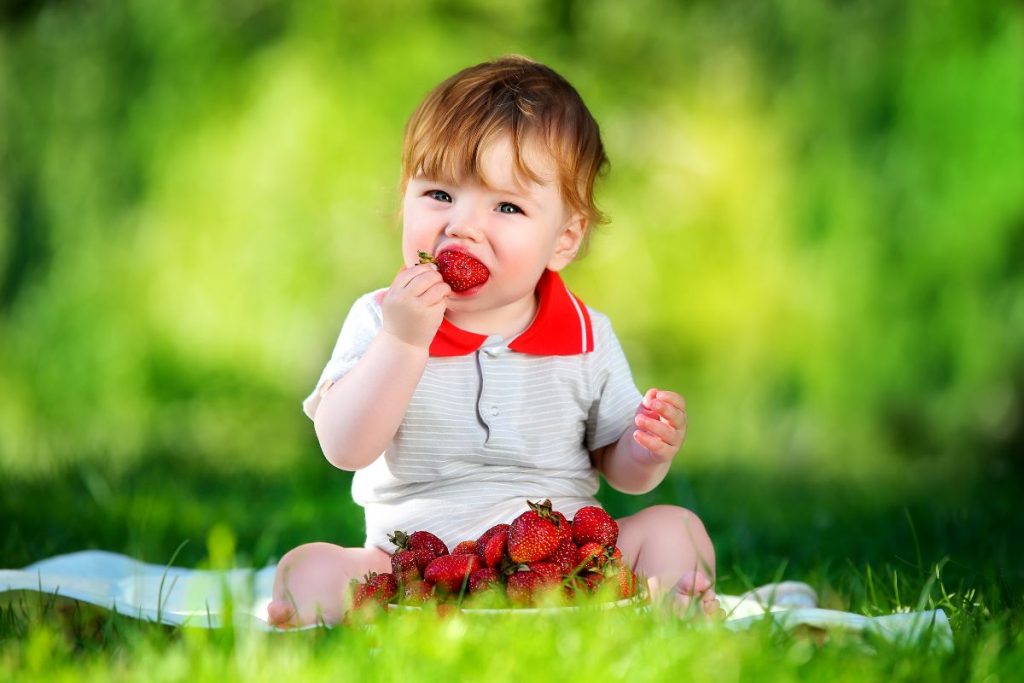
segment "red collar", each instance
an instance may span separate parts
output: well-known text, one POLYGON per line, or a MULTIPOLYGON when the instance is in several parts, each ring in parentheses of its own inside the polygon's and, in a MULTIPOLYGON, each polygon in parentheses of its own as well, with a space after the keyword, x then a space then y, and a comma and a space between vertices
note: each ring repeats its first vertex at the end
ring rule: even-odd
MULTIPOLYGON (((592 326, 586 306, 568 290, 560 276, 553 271, 545 270, 540 279, 536 288, 539 304, 535 318, 528 328, 508 344, 509 350, 530 355, 575 355, 592 352, 594 348, 592 326)), ((444 319, 429 348, 430 357, 446 357, 466 355, 480 349, 488 336, 465 331, 444 319)))

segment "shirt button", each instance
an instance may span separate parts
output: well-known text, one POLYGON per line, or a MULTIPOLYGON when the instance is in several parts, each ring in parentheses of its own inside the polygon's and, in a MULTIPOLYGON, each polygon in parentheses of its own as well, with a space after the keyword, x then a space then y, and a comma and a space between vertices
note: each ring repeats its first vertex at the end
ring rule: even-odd
POLYGON ((495 405, 491 405, 489 409, 490 414, 493 416, 497 416, 499 413, 499 408, 495 405))

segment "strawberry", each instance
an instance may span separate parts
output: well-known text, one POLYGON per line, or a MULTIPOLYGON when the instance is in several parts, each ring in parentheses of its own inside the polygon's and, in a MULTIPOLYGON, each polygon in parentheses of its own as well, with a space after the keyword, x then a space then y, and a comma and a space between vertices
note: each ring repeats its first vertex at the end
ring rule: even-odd
POLYGON ((376 591, 373 587, 366 583, 361 583, 353 579, 352 594, 352 610, 359 610, 376 604, 376 591))
POLYGON ((577 564, 576 556, 577 554, 577 547, 570 538, 562 541, 548 560, 557 566, 560 573, 563 576, 569 575, 576 568, 577 564))
POLYGON ((608 552, 605 546, 595 542, 588 542, 578 547, 575 559, 576 565, 582 571, 590 569, 602 569, 608 561, 608 552))
POLYGON ((619 589, 618 593, 620 598, 630 598, 636 595, 638 587, 638 576, 627 566, 621 563, 618 567, 616 578, 619 589))
POLYGON ((540 576, 542 581, 548 584, 560 583, 562 575, 557 565, 552 562, 542 561, 527 563, 529 570, 540 576))
POLYGON ((498 567, 506 551, 510 527, 508 524, 499 524, 484 532, 477 541, 477 553, 486 567, 498 567))
POLYGON ((390 573, 375 573, 371 572, 367 577, 367 582, 375 591, 379 600, 383 603, 388 602, 397 596, 398 590, 396 577, 390 573))
POLYGON ((385 605, 398 595, 398 585, 395 576, 389 573, 383 573, 379 574, 371 572, 364 577, 366 582, 355 582, 353 594, 353 608, 358 609, 371 600, 381 605, 385 605))
POLYGON ((442 278, 455 292, 462 292, 485 283, 489 278, 489 270, 483 263, 468 253, 448 248, 434 257, 424 252, 417 252, 421 263, 435 263, 442 278))
POLYGON ((508 597, 514 604, 523 605, 532 605, 534 593, 539 589, 540 581, 539 575, 529 571, 521 571, 513 574, 508 577, 506 584, 506 589, 508 597))
POLYGON ((422 574, 426 567, 435 556, 429 551, 424 549, 416 550, 400 550, 391 556, 391 566, 396 577, 404 582, 422 578, 422 574))
POLYGON ((506 589, 508 597, 513 603, 521 605, 531 605, 539 594, 545 591, 556 589, 561 583, 557 568, 551 563, 532 563, 533 568, 523 571, 518 571, 509 575, 506 582, 506 589))
POLYGON ((502 584, 500 575, 497 569, 490 567, 483 567, 473 571, 470 575, 469 582, 469 593, 475 593, 496 588, 500 588, 502 584))
POLYGON ((585 589, 588 593, 593 594, 598 592, 606 577, 601 573, 589 572, 581 575, 585 585, 585 589))
POLYGON ((403 585, 402 597, 404 602, 412 604, 418 604, 431 599, 434 595, 433 585, 421 580, 416 579, 408 582, 403 585))
POLYGON ((601 585, 605 579, 603 573, 593 572, 584 572, 573 577, 566 583, 565 590, 567 596, 572 598, 578 595, 592 595, 599 590, 601 585))
POLYGON ((456 545, 451 554, 453 555, 472 554, 476 555, 476 541, 470 540, 463 541, 456 545))
POLYGON ((427 567, 423 577, 426 581, 452 593, 459 592, 470 574, 480 566, 480 561, 476 554, 470 555, 447 555, 435 558, 427 567))
POLYGON ((514 562, 531 562, 545 559, 555 551, 562 540, 564 533, 561 520, 553 514, 550 499, 540 503, 527 502, 531 509, 517 517, 510 526, 508 545, 508 554, 514 562))
POLYGON ((577 511, 572 522, 572 538, 579 547, 589 542, 595 542, 608 547, 613 547, 617 541, 618 533, 618 526, 614 519, 600 507, 592 506, 586 506, 577 511))
POLYGON ((435 535, 426 531, 417 531, 409 536, 409 549, 414 550, 427 550, 433 553, 437 557, 443 556, 450 553, 444 542, 435 535))
POLYGON ((438 537, 431 533, 426 531, 417 531, 410 535, 398 530, 388 536, 389 540, 401 550, 426 550, 430 552, 433 557, 437 557, 449 554, 448 548, 438 537))
POLYGON ((554 510, 553 513, 558 520, 557 526, 562 534, 562 540, 572 540, 572 531, 571 522, 567 519, 563 513, 554 510))

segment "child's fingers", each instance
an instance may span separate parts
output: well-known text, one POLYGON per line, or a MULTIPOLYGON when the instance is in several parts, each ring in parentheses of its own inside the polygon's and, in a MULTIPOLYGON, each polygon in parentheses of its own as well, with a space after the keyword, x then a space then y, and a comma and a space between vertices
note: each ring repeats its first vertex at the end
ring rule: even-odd
POLYGON ((425 292, 438 283, 443 283, 440 274, 435 270, 428 268, 417 273, 408 281, 404 288, 405 292, 409 295, 415 297, 421 297, 425 292))
POLYGON ((441 302, 447 298, 452 292, 451 287, 441 279, 429 287, 420 295, 420 299, 427 305, 433 305, 441 302))
POLYGON ((659 389, 654 387, 647 390, 642 399, 642 404, 646 407, 650 408, 655 401, 661 401, 671 405, 680 410, 686 410, 686 404, 682 396, 675 392, 659 389))
POLYGON ((660 417, 664 419, 677 429, 681 428, 686 424, 685 401, 681 396, 674 392, 660 390, 656 388, 651 388, 645 394, 642 400, 642 409, 638 411, 653 418, 660 417))
POLYGON ((645 393, 642 398, 641 404, 646 408, 650 409, 652 404, 656 398, 658 389, 654 388, 650 388, 645 393))
POLYGON ((642 414, 638 414, 635 419, 636 426, 669 445, 673 447, 677 447, 681 444, 682 436, 680 430, 665 422, 659 419, 655 419, 642 414))
POLYGON ((677 450, 665 443, 660 439, 643 430, 636 430, 633 434, 634 441, 647 450, 658 460, 667 460, 672 458, 677 450))
POLYGON ((653 399, 657 401, 661 401, 670 405, 681 411, 686 411, 686 406, 685 399, 676 392, 660 390, 651 390, 655 392, 653 399))
POLYGON ((431 264, 419 264, 411 267, 405 268, 397 274, 393 282, 393 288, 398 289, 406 289, 421 277, 430 273, 437 273, 436 267, 431 264))
POLYGON ((653 403, 651 413, 662 418, 675 428, 680 428, 686 424, 686 415, 685 411, 673 406, 658 400, 653 403))

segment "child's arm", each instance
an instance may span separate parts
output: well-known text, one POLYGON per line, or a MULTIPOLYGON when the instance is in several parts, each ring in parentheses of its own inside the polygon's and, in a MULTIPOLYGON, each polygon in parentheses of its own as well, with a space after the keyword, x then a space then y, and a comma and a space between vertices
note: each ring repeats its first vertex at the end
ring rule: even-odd
POLYGON ((635 429, 627 429, 617 441, 593 452, 592 459, 595 466, 604 476, 612 487, 623 492, 637 494, 649 492, 664 479, 675 456, 685 439, 687 419, 684 399, 676 393, 652 388, 647 391, 636 411, 634 421, 635 429))
POLYGON ((383 327, 355 366, 325 392, 314 416, 315 430, 326 458, 338 468, 351 471, 362 469, 372 463, 385 449, 396 433, 427 362, 429 346, 442 320, 450 287, 443 282, 434 265, 426 264, 402 269, 383 298, 383 327))

